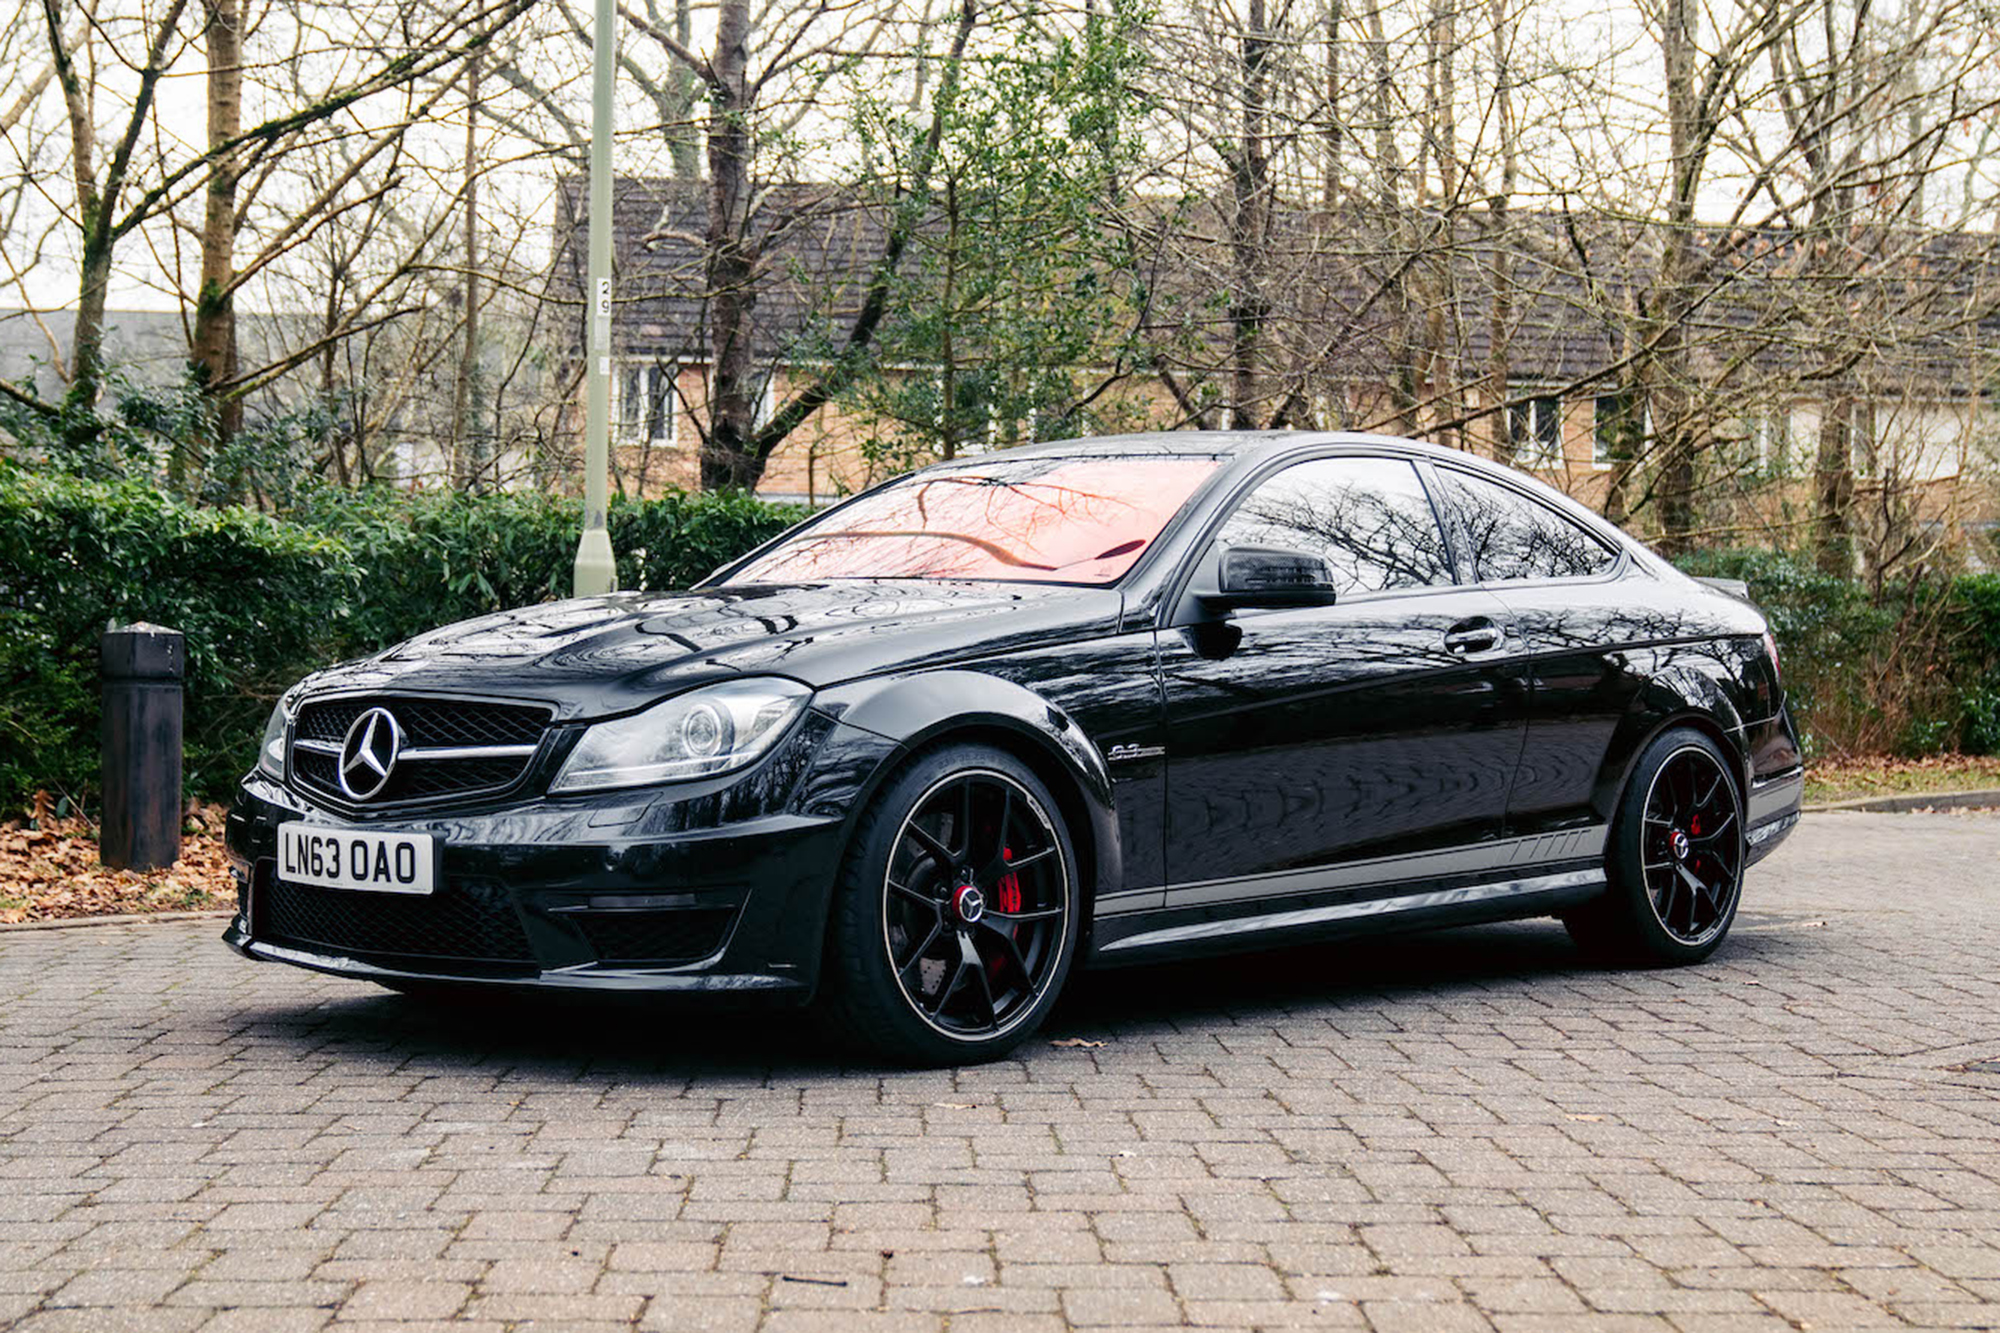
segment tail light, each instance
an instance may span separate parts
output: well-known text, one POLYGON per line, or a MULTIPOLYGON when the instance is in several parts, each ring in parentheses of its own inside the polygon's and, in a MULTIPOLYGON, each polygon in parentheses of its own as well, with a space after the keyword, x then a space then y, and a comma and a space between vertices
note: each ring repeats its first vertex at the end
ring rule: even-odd
POLYGON ((1782 675, 1779 654, 1775 638, 1771 631, 1767 628, 1763 635, 1763 643, 1773 669, 1774 686, 1782 683, 1782 675))

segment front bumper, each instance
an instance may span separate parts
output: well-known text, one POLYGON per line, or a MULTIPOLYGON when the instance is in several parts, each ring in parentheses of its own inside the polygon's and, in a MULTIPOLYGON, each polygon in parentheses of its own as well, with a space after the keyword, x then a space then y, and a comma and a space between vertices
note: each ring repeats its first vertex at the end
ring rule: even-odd
POLYGON ((815 990, 827 904, 842 842, 844 819, 837 813, 768 812, 715 827, 686 828, 688 803, 701 793, 636 790, 588 798, 543 798, 494 809, 398 819, 349 820, 316 808, 279 784, 254 776, 245 782, 228 817, 226 841, 238 881, 238 911, 225 930, 224 941, 244 956, 384 983, 445 981, 568 991, 661 992, 804 1003, 815 990), (443 846, 438 889, 423 898, 285 885, 275 877, 277 825, 294 821, 433 834, 443 846))

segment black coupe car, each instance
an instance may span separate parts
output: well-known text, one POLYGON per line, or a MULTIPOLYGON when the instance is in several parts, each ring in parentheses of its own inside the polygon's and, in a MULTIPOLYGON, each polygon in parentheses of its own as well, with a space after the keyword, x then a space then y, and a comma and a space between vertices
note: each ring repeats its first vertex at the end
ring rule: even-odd
POLYGON ((1801 757, 1764 618, 1743 599, 1686 577, 1597 517, 1533 480, 1453 451, 1367 435, 1199 432, 1073 441, 963 459, 905 476, 822 512, 685 593, 625 593, 531 607, 451 626, 305 679, 281 701, 228 820, 241 903, 225 937, 241 953, 416 991, 475 986, 666 992, 819 1004, 849 1034, 896 1058, 942 1063, 995 1057, 1034 1031, 1076 969, 1376 931, 1554 914, 1586 948, 1642 964, 1693 963, 1717 948, 1736 913, 1744 875, 1798 820, 1801 757))

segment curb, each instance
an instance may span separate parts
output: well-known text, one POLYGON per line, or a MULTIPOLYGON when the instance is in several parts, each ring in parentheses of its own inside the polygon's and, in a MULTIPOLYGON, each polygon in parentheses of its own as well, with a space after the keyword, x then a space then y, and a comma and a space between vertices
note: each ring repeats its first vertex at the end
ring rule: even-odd
POLYGON ((1844 801, 1803 806, 1803 811, 1809 813, 1838 812, 1905 812, 1915 810, 1943 810, 2000 807, 2000 789, 1979 789, 1953 792, 1912 793, 1860 798, 1844 801))
POLYGON ((146 913, 120 914, 21 922, 0 925, 0 932, 66 929, 105 926, 162 923, 229 917, 235 915, 235 908, 146 913))

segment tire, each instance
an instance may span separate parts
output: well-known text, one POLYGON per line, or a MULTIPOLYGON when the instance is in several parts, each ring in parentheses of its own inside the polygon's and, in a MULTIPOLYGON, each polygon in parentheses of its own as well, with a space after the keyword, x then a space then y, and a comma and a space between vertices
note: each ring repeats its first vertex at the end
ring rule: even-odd
POLYGON ((843 861, 831 910, 820 1017, 838 1038, 896 1062, 923 1065, 972 1064, 1002 1057, 1037 1030, 1070 974, 1080 931, 1081 896, 1075 851, 1054 795, 1024 763, 995 747, 956 742, 922 753, 895 776, 861 816, 843 861))
POLYGON ((1690 728, 1674 728, 1657 737, 1642 753, 1618 805, 1606 854, 1607 894, 1561 917, 1572 938, 1587 952, 1611 961, 1644 966, 1680 966, 1708 958, 1726 938, 1739 906, 1745 860, 1743 795, 1736 767, 1710 738, 1690 728))

